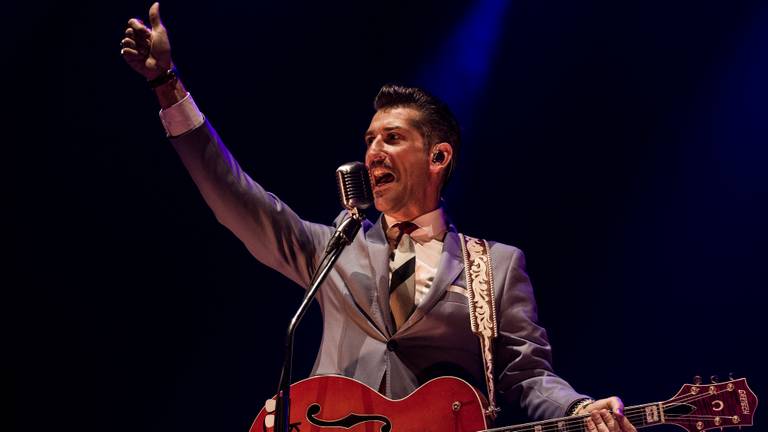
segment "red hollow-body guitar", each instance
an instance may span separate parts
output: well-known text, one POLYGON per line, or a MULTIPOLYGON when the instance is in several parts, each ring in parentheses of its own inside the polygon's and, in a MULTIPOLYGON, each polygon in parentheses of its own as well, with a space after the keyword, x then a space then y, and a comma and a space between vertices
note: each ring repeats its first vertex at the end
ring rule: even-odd
MULTIPOLYGON (((455 377, 443 377, 431 380, 403 399, 390 400, 358 381, 342 376, 327 375, 308 378, 291 385, 290 432, 588 432, 584 416, 573 416, 526 424, 489 429, 484 415, 485 397, 466 382, 455 377)), ((674 424, 693 432, 731 427, 751 426, 758 400, 747 384, 745 378, 720 383, 684 385, 676 395, 669 400, 624 408, 625 416, 638 428, 662 424, 674 424)), ((272 398, 258 414, 249 432, 273 432, 274 416, 272 398)))

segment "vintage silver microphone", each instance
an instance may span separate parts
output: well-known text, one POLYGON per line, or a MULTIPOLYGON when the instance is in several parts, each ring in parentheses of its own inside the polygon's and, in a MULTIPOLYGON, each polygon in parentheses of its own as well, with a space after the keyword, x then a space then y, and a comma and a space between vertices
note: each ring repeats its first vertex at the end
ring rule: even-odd
POLYGON ((360 162, 350 162, 340 166, 336 172, 338 191, 342 205, 349 211, 350 215, 340 223, 336 231, 327 246, 326 253, 339 247, 341 243, 346 245, 351 243, 358 231, 364 217, 362 211, 370 207, 373 202, 372 190, 369 173, 366 166, 360 162))
POLYGON ((341 165, 336 171, 337 183, 342 206, 351 212, 354 217, 359 217, 357 212, 367 209, 373 202, 372 188, 369 173, 367 168, 362 162, 351 162, 341 165))

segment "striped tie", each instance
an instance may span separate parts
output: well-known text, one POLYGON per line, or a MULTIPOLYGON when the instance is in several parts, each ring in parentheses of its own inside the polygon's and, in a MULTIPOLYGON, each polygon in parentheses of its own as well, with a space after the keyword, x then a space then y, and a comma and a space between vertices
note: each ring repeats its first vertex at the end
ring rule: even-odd
POLYGON ((411 222, 402 222, 394 225, 387 231, 393 251, 390 266, 391 271, 390 288, 390 307, 396 328, 400 328, 415 309, 415 267, 416 261, 414 244, 409 234, 419 227, 411 222))

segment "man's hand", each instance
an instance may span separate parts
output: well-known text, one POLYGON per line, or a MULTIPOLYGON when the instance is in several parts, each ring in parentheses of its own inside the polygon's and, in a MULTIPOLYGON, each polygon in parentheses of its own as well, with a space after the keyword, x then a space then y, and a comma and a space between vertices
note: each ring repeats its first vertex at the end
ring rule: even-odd
POLYGON ((587 427, 590 432, 636 432, 636 429, 623 414, 624 406, 623 402, 617 397, 604 398, 591 403, 575 414, 592 414, 586 420, 587 427))
POLYGON ((167 32, 160 19, 159 3, 155 2, 149 10, 150 29, 139 19, 133 18, 128 21, 125 37, 121 42, 121 54, 128 64, 136 71, 148 80, 152 80, 170 69, 172 65, 170 44, 167 32))

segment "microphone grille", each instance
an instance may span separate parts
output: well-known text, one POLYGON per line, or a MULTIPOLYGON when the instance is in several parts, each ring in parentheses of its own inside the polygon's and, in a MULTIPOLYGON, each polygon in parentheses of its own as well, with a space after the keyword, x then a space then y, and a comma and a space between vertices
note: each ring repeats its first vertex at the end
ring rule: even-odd
POLYGON ((342 205, 349 210, 355 208, 362 210, 369 208, 373 201, 369 174, 366 166, 360 162, 349 162, 339 167, 336 172, 337 176, 337 183, 342 205))

